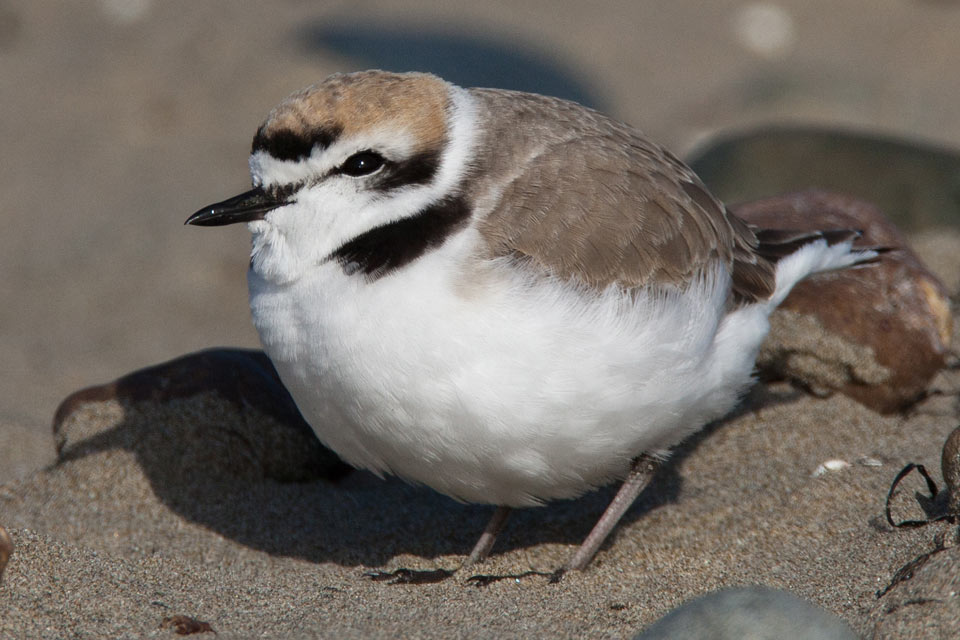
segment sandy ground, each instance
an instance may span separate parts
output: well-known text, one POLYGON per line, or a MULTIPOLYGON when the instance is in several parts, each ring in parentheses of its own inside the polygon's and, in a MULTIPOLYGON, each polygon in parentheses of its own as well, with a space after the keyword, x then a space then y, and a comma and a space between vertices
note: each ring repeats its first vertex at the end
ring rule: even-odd
MULTIPOLYGON (((865 0, 762 3, 680 0, 652 3, 500 2, 304 2, 250 3, 131 0, 59 1, 0 0, 0 85, 3 89, 0 221, 0 353, 5 364, 0 396, 0 523, 12 530, 20 550, 0 591, 12 604, 1 635, 146 635, 170 609, 211 620, 219 632, 283 634, 411 630, 440 635, 628 635, 689 596, 723 585, 760 581, 787 588, 845 617, 862 633, 871 628, 872 591, 931 540, 929 530, 893 533, 869 526, 893 474, 905 460, 934 462, 956 415, 880 418, 846 401, 794 398, 742 416, 701 440, 672 469, 666 498, 648 497, 592 572, 552 588, 534 580, 479 591, 450 586, 388 589, 358 578, 365 566, 455 564, 487 514, 396 483, 381 484, 361 474, 336 491, 383 522, 383 528, 357 524, 370 546, 344 555, 322 550, 289 552, 206 519, 172 511, 134 459, 121 451, 105 452, 48 472, 36 472, 55 458, 49 424, 57 403, 72 391, 184 353, 216 345, 257 346, 245 303, 246 232, 238 227, 213 232, 181 226, 193 210, 246 188, 245 156, 251 135, 270 107, 287 93, 336 71, 373 67, 432 69, 464 85, 498 85, 570 96, 619 115, 683 154, 715 133, 772 123, 815 123, 912 138, 960 149, 959 3, 949 1, 865 0), (816 464, 835 457, 875 456, 885 464, 811 479, 816 464), (399 527, 392 538, 379 540, 392 522, 399 527)), ((514 520, 492 571, 553 567, 585 531, 607 494, 529 513, 514 520)), ((334 504, 322 490, 284 487, 251 507, 281 505, 264 538, 285 536, 284 517, 334 504)), ((353 533, 312 515, 310 526, 348 539, 353 533)))
MULTIPOLYGON (((163 619, 182 614, 207 623, 222 637, 628 637, 685 600, 722 587, 761 584, 790 591, 839 616, 866 638, 947 638, 960 622, 958 546, 906 583, 920 595, 903 596, 903 587, 877 599, 899 568, 935 547, 934 536, 957 528, 943 523, 920 529, 891 529, 883 519, 884 498, 894 473, 911 460, 936 470, 940 444, 959 421, 960 371, 942 373, 932 384, 939 392, 906 416, 881 417, 845 398, 815 399, 786 385, 758 386, 734 417, 703 432, 682 447, 634 507, 590 569, 551 585, 541 576, 505 580, 481 589, 467 584, 463 574, 435 585, 392 585, 364 578, 368 569, 458 567, 488 516, 489 508, 457 504, 429 490, 356 472, 337 482, 282 483, 253 475, 221 456, 206 465, 197 463, 208 453, 201 434, 227 432, 251 419, 249 406, 240 412, 206 394, 160 404, 87 403, 67 419, 69 461, 0 487, 0 513, 17 546, 0 590, 4 606, 0 637, 172 637, 163 619), (818 469, 830 459, 849 465, 826 473, 818 469)), ((517 513, 508 524, 492 558, 477 569, 485 574, 516 575, 532 569, 549 573, 569 555, 613 494, 607 489, 577 500, 517 513)), ((897 518, 922 516, 910 494, 923 486, 914 478, 895 501, 897 518)))

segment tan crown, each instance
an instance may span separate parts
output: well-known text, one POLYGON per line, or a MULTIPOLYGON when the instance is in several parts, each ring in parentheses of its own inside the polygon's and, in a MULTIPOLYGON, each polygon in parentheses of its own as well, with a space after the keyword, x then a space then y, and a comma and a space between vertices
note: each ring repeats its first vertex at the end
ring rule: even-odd
POLYGON ((282 131, 305 136, 320 128, 339 131, 344 138, 380 127, 391 127, 407 131, 415 141, 415 150, 442 147, 445 134, 447 108, 449 100, 449 85, 437 76, 421 73, 398 74, 380 71, 366 71, 355 73, 333 75, 321 82, 293 94, 272 110, 260 131, 260 135, 269 136, 282 131))

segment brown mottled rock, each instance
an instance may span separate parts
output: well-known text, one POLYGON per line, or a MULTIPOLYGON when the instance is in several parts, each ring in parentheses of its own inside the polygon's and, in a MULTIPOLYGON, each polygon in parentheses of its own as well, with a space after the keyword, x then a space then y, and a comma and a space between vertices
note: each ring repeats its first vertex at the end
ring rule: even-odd
POLYGON ((152 477, 178 484, 194 480, 235 479, 259 480, 264 478, 285 482, 303 482, 319 479, 337 479, 350 468, 320 443, 300 414, 266 355, 259 351, 223 348, 202 351, 131 373, 112 382, 78 391, 66 398, 58 407, 52 424, 60 463, 108 448, 121 448, 133 451, 152 477))
POLYGON ((904 409, 923 396, 932 376, 943 367, 950 345, 952 321, 948 291, 936 276, 928 270, 910 248, 898 229, 873 204, 837 193, 812 190, 755 201, 731 207, 738 216, 760 227, 807 230, 846 228, 864 232, 856 246, 888 248, 873 265, 819 274, 800 283, 771 317, 771 330, 758 358, 758 365, 764 373, 793 380, 824 396, 836 390, 883 414, 904 409))

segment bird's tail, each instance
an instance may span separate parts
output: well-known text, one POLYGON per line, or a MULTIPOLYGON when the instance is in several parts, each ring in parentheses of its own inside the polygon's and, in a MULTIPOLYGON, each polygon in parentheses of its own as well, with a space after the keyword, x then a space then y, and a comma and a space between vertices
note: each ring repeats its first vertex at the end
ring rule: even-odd
POLYGON ((797 231, 773 229, 758 229, 754 231, 758 241, 757 253, 776 264, 776 284, 774 292, 767 301, 771 309, 780 304, 796 284, 808 276, 821 272, 845 268, 875 262, 884 248, 853 248, 853 242, 862 235, 858 230, 843 229, 820 231, 797 231))

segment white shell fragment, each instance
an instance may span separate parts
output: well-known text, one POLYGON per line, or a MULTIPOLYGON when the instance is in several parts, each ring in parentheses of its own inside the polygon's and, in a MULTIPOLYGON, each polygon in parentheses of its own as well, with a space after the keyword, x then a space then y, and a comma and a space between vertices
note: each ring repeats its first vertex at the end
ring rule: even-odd
POLYGON ((851 466, 850 462, 840 459, 830 459, 820 464, 811 475, 814 477, 818 477, 823 475, 830 471, 838 471, 851 466))

